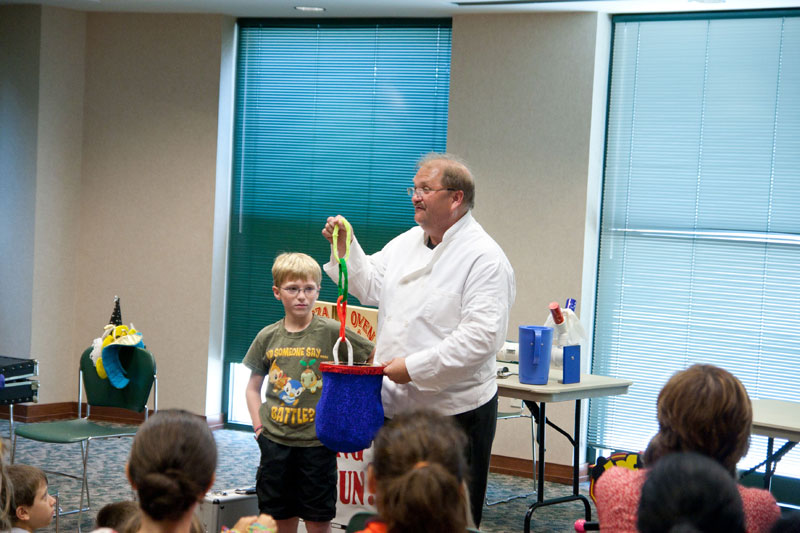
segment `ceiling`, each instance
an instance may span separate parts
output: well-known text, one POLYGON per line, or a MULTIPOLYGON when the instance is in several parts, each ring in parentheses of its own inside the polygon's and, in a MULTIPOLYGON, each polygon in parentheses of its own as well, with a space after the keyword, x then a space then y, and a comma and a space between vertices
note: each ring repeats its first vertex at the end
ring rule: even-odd
POLYGON ((542 12, 549 11, 581 11, 615 13, 642 13, 708 11, 800 7, 800 0, 568 0, 564 1, 546 0, 297 0, 38 0, 0 0, 0 4, 33 4, 54 6, 86 11, 205 13, 223 14, 238 17, 446 17, 461 14, 542 12), (298 11, 295 6, 312 6, 325 8, 324 13, 298 11))

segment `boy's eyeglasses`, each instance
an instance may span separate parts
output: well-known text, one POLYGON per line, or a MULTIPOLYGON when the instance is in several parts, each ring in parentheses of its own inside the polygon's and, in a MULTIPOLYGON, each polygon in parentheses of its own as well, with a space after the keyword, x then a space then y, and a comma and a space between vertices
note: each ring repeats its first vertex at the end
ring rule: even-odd
POLYGON ((283 287, 280 289, 285 291, 292 296, 297 296, 299 292, 303 292, 307 296, 311 296, 315 294, 320 290, 316 287, 307 287, 303 288, 295 287, 287 287, 285 288, 283 287))
POLYGON ((419 188, 415 187, 407 187, 407 192, 410 197, 419 196, 427 196, 432 193, 442 191, 454 191, 459 190, 454 188, 447 188, 433 189, 426 187, 419 188))

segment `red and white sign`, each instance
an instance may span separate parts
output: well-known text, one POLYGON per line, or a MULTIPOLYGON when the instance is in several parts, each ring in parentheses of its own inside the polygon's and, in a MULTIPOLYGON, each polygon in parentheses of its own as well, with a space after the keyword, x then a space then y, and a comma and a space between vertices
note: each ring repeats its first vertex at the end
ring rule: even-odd
MULTIPOLYGON (((347 318, 346 325, 348 329, 374 342, 377 331, 377 321, 378 309, 359 306, 347 306, 347 318)), ((335 303, 321 301, 317 301, 312 311, 315 314, 337 320, 339 320, 335 303)))
POLYGON ((375 494, 369 491, 367 480, 367 470, 373 456, 373 449, 371 447, 362 451, 351 453, 337 453, 338 472, 337 489, 337 501, 336 516, 332 522, 346 526, 352 516, 358 512, 366 511, 376 513, 375 494))

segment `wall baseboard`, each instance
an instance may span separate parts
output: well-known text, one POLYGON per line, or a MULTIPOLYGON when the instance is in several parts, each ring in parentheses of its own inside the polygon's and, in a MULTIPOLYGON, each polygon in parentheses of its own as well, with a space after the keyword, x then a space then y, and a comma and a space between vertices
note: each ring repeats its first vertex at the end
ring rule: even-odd
MULTIPOLYGON (((528 478, 533 478, 533 460, 497 455, 491 455, 490 472, 528 478)), ((573 472, 571 466, 551 463, 545 463, 545 480, 562 484, 571 484, 573 472)), ((586 482, 589 480, 588 469, 588 463, 580 464, 579 475, 579 482, 586 482)))
MULTIPOLYGON (((22 423, 33 423, 74 418, 78 417, 78 402, 59 402, 44 404, 14 404, 14 421, 22 423)), ((94 406, 91 410, 90 419, 100 421, 125 424, 141 424, 145 419, 144 413, 136 413, 120 408, 94 406)), ((212 430, 222 428, 224 421, 221 413, 212 417, 204 417, 212 430)), ((0 419, 9 419, 9 406, 0 406, 0 419)), ((87 406, 83 404, 81 412, 85 415, 87 406)), ((149 413, 153 413, 152 408, 149 413)))
MULTIPOLYGON (((30 423, 73 418, 77 416, 77 408, 78 402, 57 402, 59 403, 40 404, 36 403, 32 404, 17 404, 13 406, 14 422, 30 423)), ((0 418, 5 419, 9 419, 9 405, 0 406, 0 418)))
POLYGON ((206 415, 206 419, 208 426, 211 430, 223 429, 225 422, 225 417, 223 413, 217 413, 213 415, 206 415))

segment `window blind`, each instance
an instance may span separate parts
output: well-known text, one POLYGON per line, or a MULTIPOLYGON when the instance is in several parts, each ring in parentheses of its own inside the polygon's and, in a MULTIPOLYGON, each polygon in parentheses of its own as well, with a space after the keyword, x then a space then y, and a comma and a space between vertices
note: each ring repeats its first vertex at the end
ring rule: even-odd
MULTIPOLYGON (((367 253, 375 252, 396 235, 414 225, 412 204, 404 189, 412 184, 417 158, 428 152, 445 150, 450 70, 451 20, 327 21, 239 21, 234 124, 233 177, 226 301, 224 357, 227 362, 240 362, 259 329, 283 317, 283 308, 272 294, 271 266, 275 256, 284 251, 304 251, 323 264, 328 261, 330 247, 320 233, 328 215, 344 214, 367 253)), ((324 275, 320 300, 336 301, 336 285, 324 275)))
MULTIPOLYGON (((800 401, 800 19, 796 10, 719 16, 618 17, 614 19, 592 372, 634 380, 628 395, 591 401, 589 420, 589 442, 600 448, 642 450, 657 430, 655 402, 664 383, 675 372, 696 363, 710 363, 728 369, 744 383, 751 397, 800 401)), ((793 451, 778 465, 778 473, 800 477, 800 453, 793 451)), ((749 456, 739 467, 750 466, 764 459, 766 438, 753 437, 749 456)))

